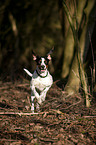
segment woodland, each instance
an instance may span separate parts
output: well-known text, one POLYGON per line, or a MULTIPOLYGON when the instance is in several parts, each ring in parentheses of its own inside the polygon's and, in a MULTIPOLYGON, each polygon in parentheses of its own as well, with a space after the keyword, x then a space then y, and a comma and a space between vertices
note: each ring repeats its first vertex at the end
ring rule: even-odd
POLYGON ((33 145, 53 144, 54 145, 87 145, 85 144, 96 145, 96 74, 96 1, 94 0, 31 0, 0 0, 0 144, 12 145, 16 144, 20 145, 24 144, 33 145), (38 55, 44 57, 54 47, 52 58, 49 64, 49 70, 54 80, 54 82, 47 94, 46 99, 40 107, 40 112, 32 113, 30 109, 30 82, 31 78, 26 75, 23 69, 26 68, 33 73, 36 68, 36 64, 32 58, 32 50, 38 55))

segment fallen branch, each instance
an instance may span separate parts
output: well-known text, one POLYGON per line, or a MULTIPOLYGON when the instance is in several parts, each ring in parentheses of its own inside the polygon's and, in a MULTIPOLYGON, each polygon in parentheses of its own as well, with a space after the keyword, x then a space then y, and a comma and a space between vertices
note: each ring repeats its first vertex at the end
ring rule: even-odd
POLYGON ((23 116, 21 115, 25 116, 28 116, 42 114, 46 114, 51 113, 49 112, 60 114, 64 114, 60 111, 58 110, 54 110, 52 109, 47 112, 43 112, 35 113, 30 113, 16 112, 0 112, 0 115, 18 115, 23 116))
POLYGON ((13 142, 17 143, 21 143, 21 140, 16 140, 18 139, 14 140, 16 139, 0 139, 0 141, 13 142))
POLYGON ((28 116, 38 114, 40 113, 29 113, 17 112, 0 112, 0 115, 17 115, 22 116, 20 115, 28 116))

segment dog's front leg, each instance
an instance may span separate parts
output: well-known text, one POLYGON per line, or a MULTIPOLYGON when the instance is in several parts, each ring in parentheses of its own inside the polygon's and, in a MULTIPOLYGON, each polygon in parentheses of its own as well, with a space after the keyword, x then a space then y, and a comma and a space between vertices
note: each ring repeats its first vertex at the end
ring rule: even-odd
POLYGON ((31 92, 31 100, 32 104, 31 105, 31 110, 33 114, 34 112, 34 103, 35 95, 34 97, 33 92, 31 92))
POLYGON ((36 90, 34 85, 31 86, 32 93, 37 99, 38 101, 39 96, 40 96, 36 90))
POLYGON ((45 101, 46 96, 47 92, 51 86, 49 86, 45 88, 40 94, 39 98, 37 99, 38 101, 36 105, 36 109, 39 113, 40 109, 40 105, 41 105, 43 101, 45 101))
POLYGON ((35 97, 36 97, 38 101, 39 96, 38 92, 36 90, 34 85, 32 85, 31 88, 31 99, 32 103, 31 108, 31 110, 34 114, 34 101, 35 97))
POLYGON ((46 96, 47 92, 51 86, 49 86, 45 88, 41 93, 39 97, 39 100, 38 101, 40 105, 43 101, 45 101, 46 96))

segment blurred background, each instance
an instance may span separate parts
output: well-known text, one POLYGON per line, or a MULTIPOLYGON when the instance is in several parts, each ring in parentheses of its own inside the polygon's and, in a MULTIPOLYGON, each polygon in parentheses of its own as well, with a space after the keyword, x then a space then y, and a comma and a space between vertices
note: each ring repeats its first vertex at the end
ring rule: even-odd
MULTIPOLYGON (((50 50, 54 45, 54 51, 52 55, 52 61, 50 64, 49 69, 51 73, 55 79, 65 79, 69 77, 70 71, 74 58, 75 52, 73 35, 63 7, 63 0, 29 0, 31 1, 25 0, 0 0, 0 75, 2 80, 11 80, 13 81, 20 78, 23 74, 23 68, 26 68, 32 72, 33 72, 36 66, 32 59, 32 50, 38 55, 45 56, 50 50)), ((77 9, 78 29, 78 38, 80 42, 83 52, 84 63, 86 67, 87 74, 90 76, 90 69, 89 67, 93 68, 93 53, 94 55, 94 63, 96 59, 95 57, 96 55, 96 4, 95 0, 79 0, 75 1, 77 6, 76 9, 77 9)), ((74 0, 67 0, 66 3, 70 11, 70 13, 74 21, 74 12, 74 0)))

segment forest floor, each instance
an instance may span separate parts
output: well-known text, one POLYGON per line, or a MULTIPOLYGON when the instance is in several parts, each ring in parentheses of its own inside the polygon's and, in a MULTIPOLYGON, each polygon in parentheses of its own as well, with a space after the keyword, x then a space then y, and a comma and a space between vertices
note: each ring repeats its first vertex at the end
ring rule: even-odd
POLYGON ((64 91, 58 86, 56 82, 53 84, 52 88, 48 91, 47 95, 46 100, 41 107, 41 112, 40 112, 36 114, 31 114, 30 107, 30 82, 26 80, 23 80, 23 82, 17 81, 13 84, 12 82, 4 82, 0 81, 0 145, 54 145, 95 145, 96 143, 96 96, 92 99, 91 106, 90 108, 86 108, 84 104, 84 99, 78 94, 70 97, 70 96, 65 95, 64 91), (65 96, 65 100, 62 101, 62 96, 65 96))

